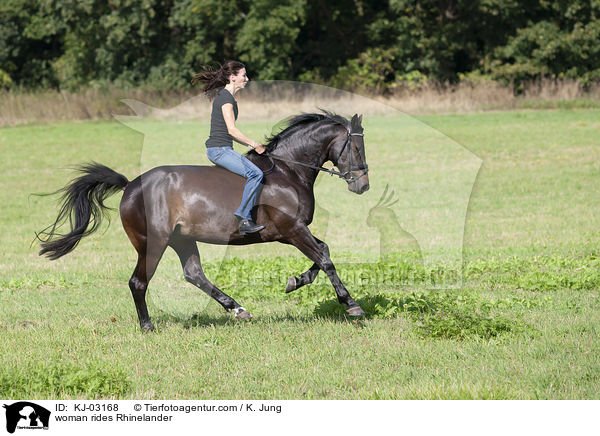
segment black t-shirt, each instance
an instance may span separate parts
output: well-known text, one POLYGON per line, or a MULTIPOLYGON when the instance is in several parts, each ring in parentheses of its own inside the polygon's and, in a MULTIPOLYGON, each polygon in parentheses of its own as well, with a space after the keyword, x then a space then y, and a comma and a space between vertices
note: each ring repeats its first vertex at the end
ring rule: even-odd
POLYGON ((208 147, 212 147, 233 146, 233 137, 229 135, 222 111, 223 104, 232 103, 234 114, 236 121, 238 116, 238 108, 237 103, 232 94, 227 90, 224 87, 217 95, 214 100, 212 106, 210 135, 205 144, 208 147))

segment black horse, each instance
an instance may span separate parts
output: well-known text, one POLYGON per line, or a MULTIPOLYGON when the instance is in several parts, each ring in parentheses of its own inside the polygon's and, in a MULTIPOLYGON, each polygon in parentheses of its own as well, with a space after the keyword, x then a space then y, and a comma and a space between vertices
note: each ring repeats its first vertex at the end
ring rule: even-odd
POLYGON ((328 275, 340 303, 346 305, 350 316, 363 316, 364 312, 352 298, 341 281, 331 260, 327 245, 312 235, 308 227, 313 218, 314 204, 313 184, 325 161, 331 161, 341 172, 329 171, 345 179, 351 192, 361 194, 369 189, 361 117, 354 115, 350 121, 340 116, 325 112, 321 114, 302 114, 291 119, 284 130, 268 139, 267 152, 261 155, 251 150, 246 156, 265 171, 264 184, 257 206, 253 210, 254 221, 267 227, 258 233, 239 235, 237 222, 233 214, 241 198, 245 179, 222 168, 211 166, 164 166, 153 168, 130 182, 122 175, 105 166, 96 163, 84 165, 78 168, 82 175, 71 182, 61 190, 63 203, 56 221, 41 233, 42 247, 40 254, 55 260, 72 251, 81 239, 98 228, 106 208, 103 202, 109 195, 124 190, 120 206, 120 214, 124 229, 138 254, 138 261, 129 283, 143 332, 153 329, 145 299, 147 287, 167 246, 172 247, 179 256, 186 280, 200 288, 239 318, 250 319, 250 313, 208 280, 203 273, 196 242, 239 245, 276 241, 293 245, 315 263, 312 267, 298 277, 290 277, 285 292, 290 292, 312 282, 321 269, 328 275), (70 221, 71 231, 63 235, 57 233, 60 224, 70 221))

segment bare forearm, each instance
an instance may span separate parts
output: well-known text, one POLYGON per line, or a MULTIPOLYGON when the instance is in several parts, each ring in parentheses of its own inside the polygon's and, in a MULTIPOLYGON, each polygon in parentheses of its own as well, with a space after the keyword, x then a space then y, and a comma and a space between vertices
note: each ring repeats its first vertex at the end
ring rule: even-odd
POLYGON ((244 135, 237 127, 235 127, 233 128, 228 129, 229 134, 232 136, 235 141, 244 145, 254 148, 260 144, 244 135))
POLYGON ((231 103, 227 103, 222 106, 222 111, 224 120, 227 126, 228 133, 232 136, 235 141, 248 146, 254 149, 257 153, 261 154, 265 152, 265 147, 253 140, 249 138, 240 131, 235 125, 235 119, 233 111, 233 107, 231 103))

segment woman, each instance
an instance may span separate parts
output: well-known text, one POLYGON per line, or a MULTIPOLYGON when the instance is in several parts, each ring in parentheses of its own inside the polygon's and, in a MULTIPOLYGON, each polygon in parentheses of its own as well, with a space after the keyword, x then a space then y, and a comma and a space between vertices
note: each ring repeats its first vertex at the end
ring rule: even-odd
POLYGON ((257 232, 265 227, 254 223, 251 216, 251 212, 261 191, 263 175, 262 171, 245 157, 233 150, 233 140, 254 149, 257 153, 261 154, 265 151, 265 147, 259 143, 249 138, 234 125, 238 115, 238 108, 235 94, 246 86, 249 80, 247 76, 245 67, 242 63, 235 61, 228 61, 215 71, 203 66, 204 72, 195 75, 192 81, 192 85, 200 81, 204 83, 203 89, 206 94, 214 96, 212 107, 210 136, 206 142, 207 154, 210 161, 219 166, 227 169, 247 179, 240 205, 234 214, 239 222, 239 230, 241 235, 257 232))

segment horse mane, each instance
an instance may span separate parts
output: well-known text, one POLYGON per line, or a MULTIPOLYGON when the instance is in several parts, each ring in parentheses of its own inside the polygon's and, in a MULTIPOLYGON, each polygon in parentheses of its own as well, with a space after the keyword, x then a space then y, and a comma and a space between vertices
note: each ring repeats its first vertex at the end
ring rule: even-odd
MULTIPOLYGON (((347 127, 349 122, 346 118, 329 111, 321 109, 323 113, 303 113, 289 118, 285 121, 286 127, 278 133, 266 138, 266 142, 265 146, 268 152, 271 152, 276 149, 283 139, 287 138, 300 129, 308 124, 325 120, 333 124, 338 124, 347 127)), ((248 154, 257 153, 252 150, 248 152, 248 154)))

